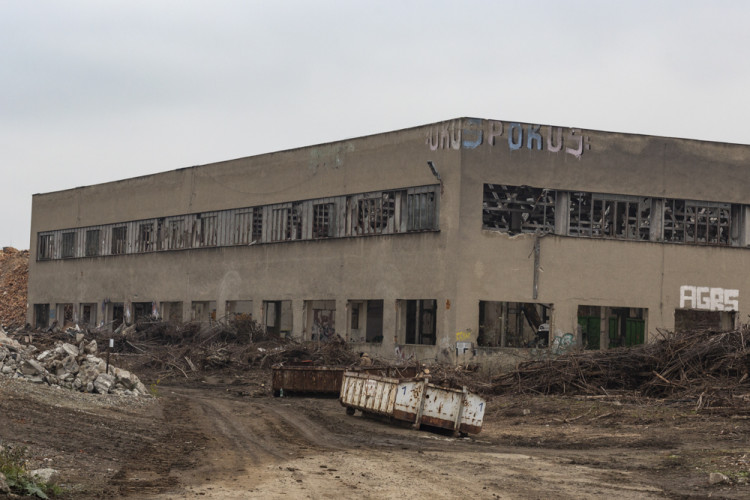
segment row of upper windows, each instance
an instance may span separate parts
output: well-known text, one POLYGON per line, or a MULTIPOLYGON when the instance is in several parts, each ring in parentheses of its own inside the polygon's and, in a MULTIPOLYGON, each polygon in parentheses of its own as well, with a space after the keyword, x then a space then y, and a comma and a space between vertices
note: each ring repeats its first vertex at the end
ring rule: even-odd
POLYGON ((744 246, 748 244, 740 223, 745 218, 748 205, 648 197, 554 190, 534 187, 484 184, 483 209, 483 228, 511 233, 553 233, 571 236, 714 245, 744 246))
POLYGON ((439 186, 432 185, 318 199, 245 208, 166 217, 113 224, 42 232, 38 233, 37 260, 49 260, 143 253, 194 248, 230 246, 289 241, 371 235, 392 234, 439 229, 439 186))

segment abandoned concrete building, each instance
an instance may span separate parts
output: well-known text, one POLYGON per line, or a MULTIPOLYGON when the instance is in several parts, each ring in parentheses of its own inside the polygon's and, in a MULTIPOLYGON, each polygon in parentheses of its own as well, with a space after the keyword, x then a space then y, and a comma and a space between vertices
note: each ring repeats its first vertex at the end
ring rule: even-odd
POLYGON ((273 333, 323 341, 336 334, 373 354, 387 356, 481 356, 524 347, 580 345, 594 350, 643 343, 664 330, 696 326, 731 328, 744 319, 739 313, 750 311, 748 298, 750 259, 750 146, 468 118, 463 118, 393 132, 187 168, 103 184, 33 196, 28 322, 42 329, 55 321, 112 327, 147 315, 180 321, 216 321, 234 315, 250 315, 273 333))

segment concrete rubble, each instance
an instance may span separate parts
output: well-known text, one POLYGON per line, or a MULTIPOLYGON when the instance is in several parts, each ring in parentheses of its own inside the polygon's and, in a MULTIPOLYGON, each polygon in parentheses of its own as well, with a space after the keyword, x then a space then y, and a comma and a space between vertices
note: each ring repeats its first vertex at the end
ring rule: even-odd
POLYGON ((107 373, 107 362, 97 356, 97 344, 95 340, 87 341, 81 337, 76 338, 80 340, 78 346, 64 342, 57 342, 54 348, 41 352, 33 345, 23 345, 11 337, 0 327, 0 374, 16 378, 21 378, 34 383, 44 383, 82 392, 139 396, 148 394, 148 390, 135 375, 126 370, 110 365, 107 373))

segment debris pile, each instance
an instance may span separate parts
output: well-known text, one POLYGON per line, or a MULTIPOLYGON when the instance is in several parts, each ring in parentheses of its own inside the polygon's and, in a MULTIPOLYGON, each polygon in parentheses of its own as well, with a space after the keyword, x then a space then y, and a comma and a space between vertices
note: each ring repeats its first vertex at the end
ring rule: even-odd
POLYGON ((0 253, 0 324, 10 328, 23 326, 25 322, 27 295, 28 265, 29 250, 20 251, 10 247, 4 247, 0 253))
POLYGON ((324 365, 351 366, 357 364, 360 358, 345 341, 335 338, 323 343, 315 342, 301 342, 268 334, 262 326, 251 320, 210 322, 190 322, 182 324, 148 320, 118 329, 114 333, 91 331, 96 339, 103 341, 113 338, 114 344, 113 354, 123 362, 128 362, 131 369, 154 379, 167 379, 173 376, 190 378, 190 374, 213 370, 245 371, 251 369, 269 369, 274 365, 284 363, 291 364, 304 362, 315 366, 324 365))
POLYGON ((732 399, 746 400, 750 390, 748 371, 750 367, 750 330, 744 327, 738 330, 725 332, 701 330, 664 334, 654 342, 637 346, 600 351, 573 351, 556 358, 522 363, 514 370, 493 379, 492 390, 495 394, 508 393, 522 393, 607 395, 610 391, 624 390, 633 391, 647 397, 670 397, 677 396, 697 399, 700 406, 732 405, 732 399))
POLYGON ((0 328, 0 373, 6 376, 22 378, 34 383, 45 383, 83 392, 104 394, 108 393, 137 396, 149 393, 136 375, 111 365, 107 371, 107 363, 97 356, 97 343, 94 339, 86 343, 83 334, 78 333, 76 340, 79 346, 58 340, 52 348, 40 352, 33 344, 24 345, 12 338, 8 337, 6 332, 0 328))

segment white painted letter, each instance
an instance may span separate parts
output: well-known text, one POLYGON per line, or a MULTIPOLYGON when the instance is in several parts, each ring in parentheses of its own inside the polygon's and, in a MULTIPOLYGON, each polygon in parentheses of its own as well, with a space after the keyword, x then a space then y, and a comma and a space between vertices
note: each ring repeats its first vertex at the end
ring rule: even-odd
POLYGON ((724 290, 721 288, 710 288, 710 311, 724 311, 724 290))
POLYGON ((696 308, 703 310, 710 310, 710 287, 696 287, 696 308))
POLYGON ((724 310, 729 311, 738 311, 738 306, 739 290, 733 289, 735 290, 725 289, 724 292, 724 310))
POLYGON ((696 287, 692 286, 680 286, 680 309, 694 309, 696 306, 696 301, 695 297, 696 293, 696 287))

